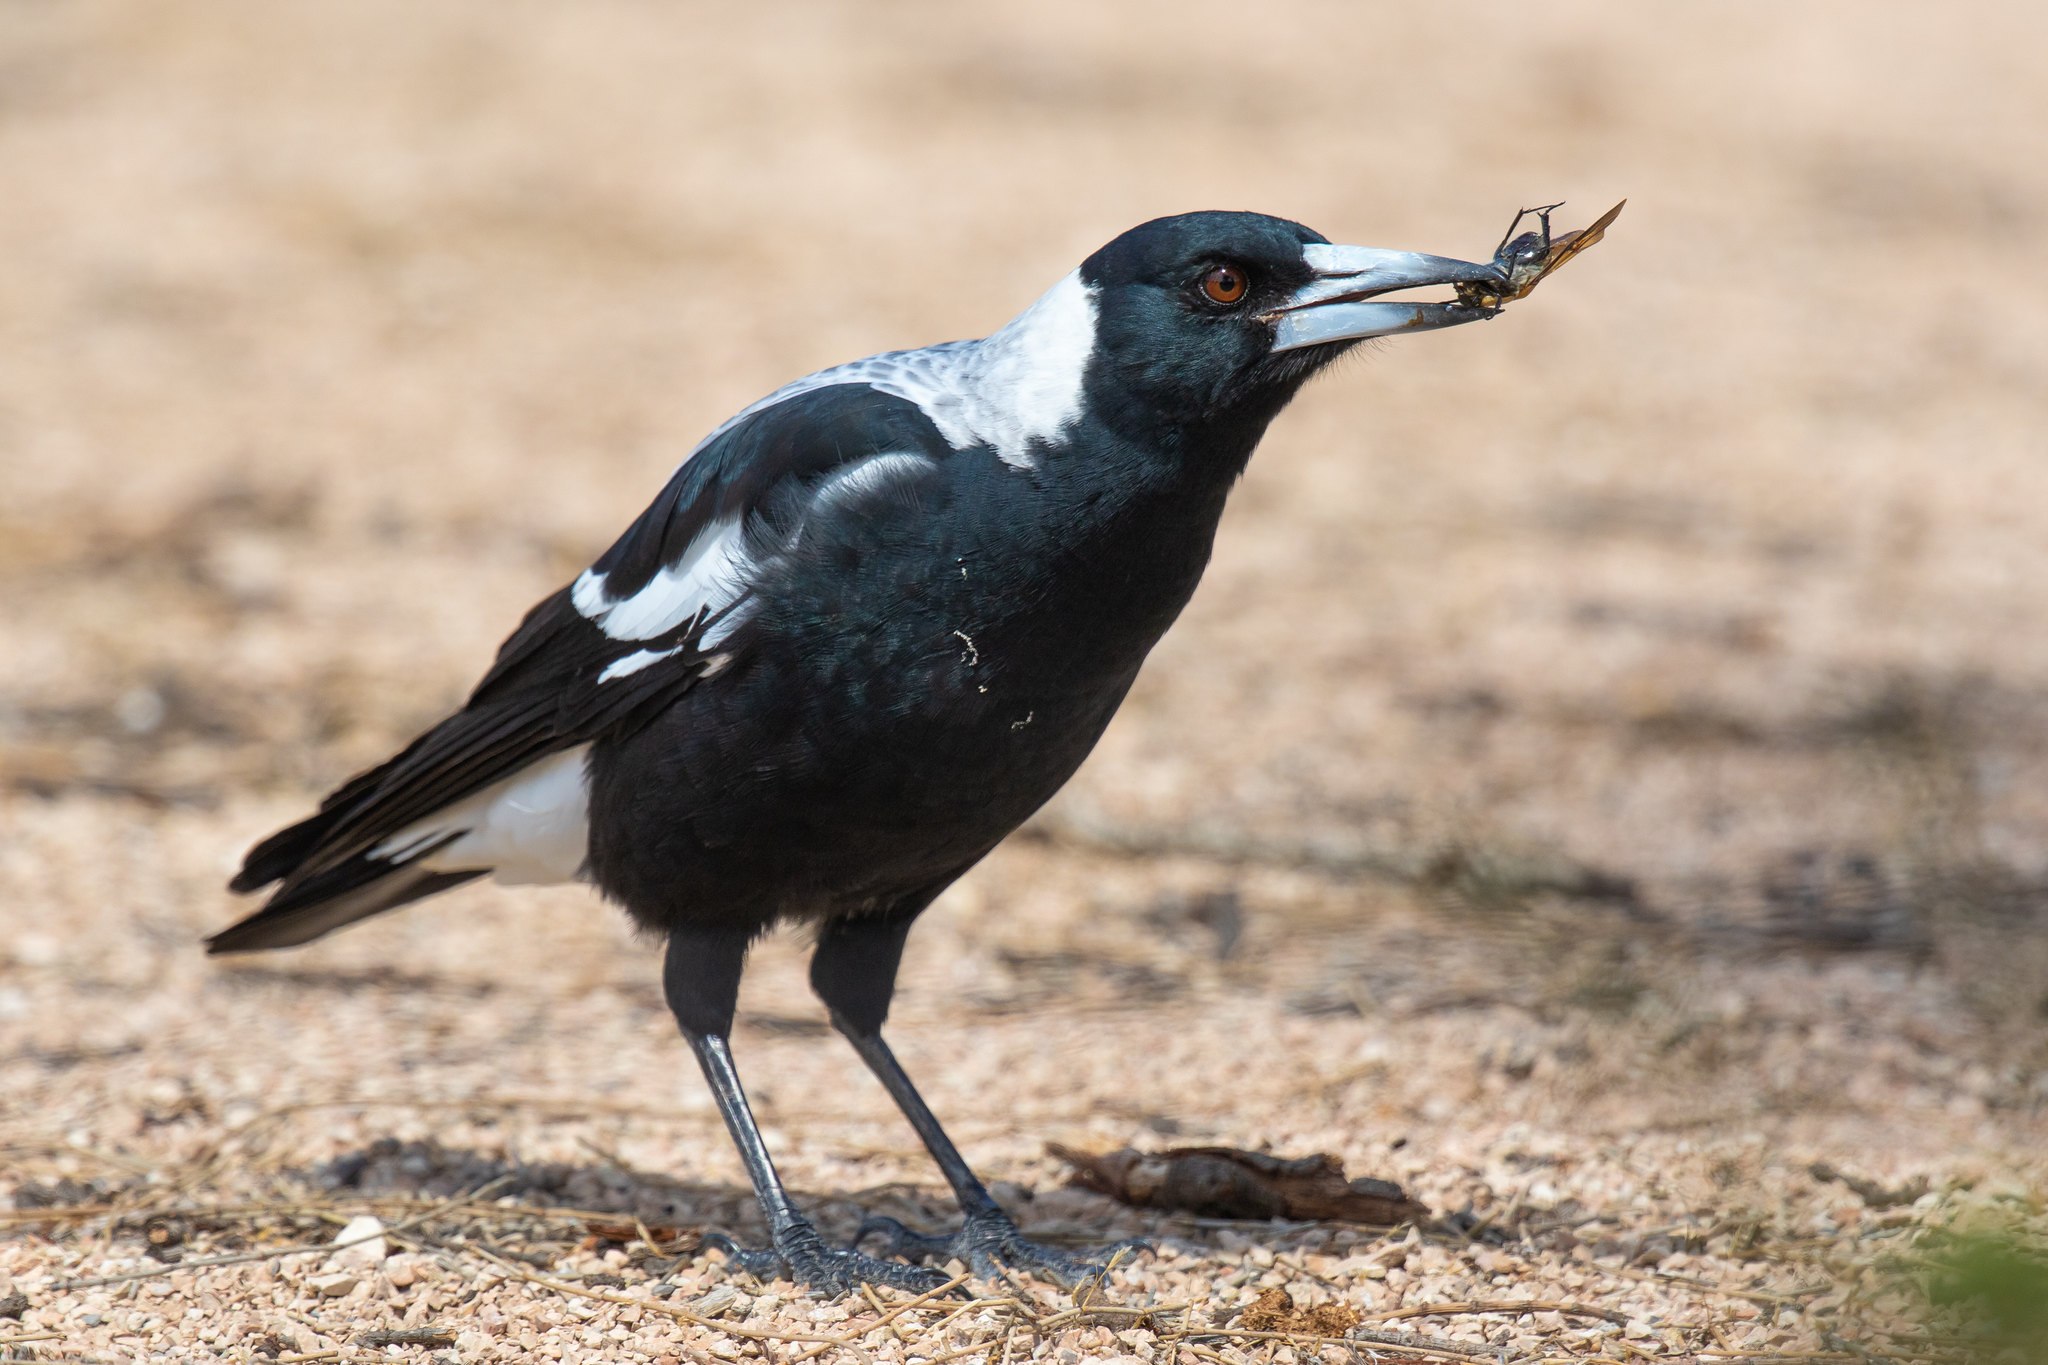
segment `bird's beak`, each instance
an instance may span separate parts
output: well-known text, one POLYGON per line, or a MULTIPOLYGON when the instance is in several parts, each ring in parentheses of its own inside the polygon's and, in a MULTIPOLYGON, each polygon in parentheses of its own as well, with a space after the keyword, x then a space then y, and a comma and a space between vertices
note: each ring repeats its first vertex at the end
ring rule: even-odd
POLYGON ((1304 247, 1304 256, 1316 277, 1268 315, 1276 328, 1272 351, 1286 351, 1319 344, 1444 328, 1495 316, 1499 308, 1456 302, 1383 301, 1379 296, 1398 290, 1439 285, 1480 284, 1504 287, 1507 277, 1495 266, 1417 253, 1342 245, 1317 244, 1304 247))

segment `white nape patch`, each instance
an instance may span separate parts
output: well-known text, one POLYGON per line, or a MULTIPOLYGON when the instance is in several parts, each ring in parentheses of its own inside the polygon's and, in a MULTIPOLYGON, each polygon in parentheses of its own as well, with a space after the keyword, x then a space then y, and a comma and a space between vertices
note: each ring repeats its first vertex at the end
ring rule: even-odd
POLYGON ((398 862, 430 843, 456 836, 415 864, 428 871, 490 870, 497 881, 510 885, 577 881, 588 855, 588 787, 588 744, 549 756, 399 832, 370 851, 372 857, 398 862))
POLYGON ((661 636, 700 613, 715 613, 730 605, 743 591, 752 565, 739 519, 721 519, 706 526, 686 549, 680 560, 660 570, 637 593, 614 601, 607 590, 605 574, 586 569, 572 588, 571 599, 577 610, 614 640, 643 640, 661 636))
POLYGON ((955 450, 989 444, 1012 467, 1030 468, 1032 440, 1050 441, 1080 416, 1086 364, 1094 351, 1098 311, 1095 291, 1081 280, 1078 269, 1061 280, 1027 310, 985 339, 948 342, 922 348, 884 353, 823 370, 791 382, 745 408, 715 428, 690 452, 692 456, 746 419, 801 394, 836 385, 862 384, 918 405, 955 450))
POLYGON ((1031 442, 1052 440, 1081 416, 1085 370, 1096 343, 1097 310, 1094 290, 1083 282, 1077 269, 1058 283, 1025 312, 975 347, 968 365, 962 366, 956 408, 948 413, 944 404, 918 400, 956 449, 980 441, 993 446, 1004 462, 1023 469, 1032 466, 1031 442), (953 418, 969 440, 962 441, 948 426, 953 418))

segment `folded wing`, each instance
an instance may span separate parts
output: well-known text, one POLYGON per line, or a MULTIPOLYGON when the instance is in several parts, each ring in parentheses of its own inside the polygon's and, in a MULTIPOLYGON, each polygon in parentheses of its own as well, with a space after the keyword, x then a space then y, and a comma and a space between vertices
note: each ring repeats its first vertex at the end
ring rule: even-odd
POLYGON ((857 495, 930 469, 952 450, 917 403, 859 381, 793 388, 722 428, 693 452, 633 526, 575 582, 536 605, 506 643, 464 706, 381 765, 356 776, 326 798, 316 814, 259 842, 229 886, 239 893, 276 885, 262 909, 208 940, 213 953, 288 946, 485 874, 520 883, 570 880, 580 876, 587 847, 587 757, 592 745, 628 734, 731 665, 747 648, 765 567, 798 538, 806 518, 843 511, 857 495))

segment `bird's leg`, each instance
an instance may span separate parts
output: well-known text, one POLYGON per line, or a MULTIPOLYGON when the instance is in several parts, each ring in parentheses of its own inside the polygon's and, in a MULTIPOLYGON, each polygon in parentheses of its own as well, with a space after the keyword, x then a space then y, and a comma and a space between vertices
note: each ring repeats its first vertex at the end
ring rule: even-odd
POLYGON ((744 1165, 771 1233, 771 1249, 744 1250, 724 1234, 707 1235, 705 1243, 723 1249, 730 1263, 763 1279, 785 1271, 794 1281, 831 1294, 846 1293, 864 1284, 881 1284, 921 1292, 944 1284, 947 1277, 932 1269, 874 1258, 853 1250, 828 1247, 812 1223, 799 1212, 779 1178, 742 1089, 727 1042, 747 943, 746 934, 678 932, 669 937, 664 965, 664 991, 683 1034, 694 1051, 744 1165))
POLYGON ((1094 1257, 1076 1257, 1026 1238, 969 1167, 923 1101, 878 1031, 862 1032, 835 1014, 835 1023, 892 1096, 952 1186, 964 1216, 963 1225, 951 1235, 918 1234, 893 1218, 875 1216, 864 1222, 855 1242, 872 1235, 887 1237, 887 1252, 941 1260, 958 1258, 983 1277, 996 1277, 1003 1266, 1038 1274, 1069 1287, 1104 1272, 1119 1251, 1146 1249, 1144 1242, 1128 1240, 1103 1249, 1094 1257))
POLYGON ((891 1217, 869 1217, 855 1237, 856 1246, 871 1235, 888 1238, 888 1252, 941 1260, 958 1258, 979 1275, 995 1278, 1002 1266, 1038 1273, 1067 1286, 1101 1273, 1117 1252, 1143 1243, 1120 1243, 1103 1251, 1101 1260, 1077 1258, 1026 1239, 959 1153, 880 1035, 912 915, 897 917, 861 917, 832 921, 823 932, 811 968, 812 985, 830 1009, 832 1020, 898 1105, 952 1187, 965 1219, 953 1235, 921 1235, 891 1217))

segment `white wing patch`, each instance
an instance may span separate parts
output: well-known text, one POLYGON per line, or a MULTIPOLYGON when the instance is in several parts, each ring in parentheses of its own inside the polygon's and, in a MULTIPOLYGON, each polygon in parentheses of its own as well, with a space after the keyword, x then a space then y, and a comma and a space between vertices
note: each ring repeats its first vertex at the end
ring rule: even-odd
POLYGON ((557 883, 578 880, 588 855, 588 744, 543 759, 391 836, 370 852, 373 858, 401 863, 434 843, 443 843, 415 864, 426 871, 490 870, 499 882, 509 884, 557 883))
POLYGON ((600 684, 637 673, 682 651, 683 645, 665 649, 643 649, 610 662, 599 674, 598 680, 600 684))
POLYGON ((615 600, 606 590, 607 575, 592 569, 579 576, 571 591, 572 604, 613 640, 645 640, 663 635, 700 613, 715 613, 730 605, 743 591, 753 566, 739 519, 723 519, 710 523, 689 545, 680 560, 656 573, 638 592, 615 600))
POLYGON ((852 504, 897 482, 933 468, 933 462, 924 455, 905 452, 889 452, 875 455, 857 462, 835 473, 818 487, 811 506, 812 512, 852 504))
MULTIPOLYGON (((1095 347, 1098 315, 1096 293, 1075 270, 1020 315, 987 338, 882 354, 812 374, 777 390, 722 423, 692 449, 691 458, 740 422, 803 393, 839 384, 861 384, 916 404, 956 451, 988 445, 1004 463, 1021 470, 1034 467, 1035 445, 1052 441, 1081 417, 1086 369, 1095 347)), ((576 610, 614 640, 649 640, 665 634, 699 613, 718 615, 738 600, 755 568, 739 520, 717 520, 700 533, 676 564, 664 568, 636 593, 618 599, 608 592, 605 573, 587 569, 573 584, 570 598, 576 610)), ((914 454, 896 452, 873 456, 828 479, 817 493, 820 505, 857 498, 929 462, 914 454)), ((599 681, 630 675, 668 656, 666 652, 643 650, 610 663, 599 681)), ((716 645, 740 624, 743 612, 733 610, 702 638, 705 645, 716 645)))
MULTIPOLYGON (((724 642, 752 613, 747 605, 736 605, 758 568, 738 519, 714 522, 692 541, 680 561, 661 570, 636 594, 614 601, 606 590, 606 574, 589 569, 577 579, 570 594, 574 607, 613 640, 631 641, 657 638, 699 615, 718 617, 689 643, 708 650, 724 642)), ((909 452, 884 452, 856 462, 821 482, 813 496, 811 512, 850 504, 933 465, 927 456, 909 452)), ((642 649, 610 661, 597 677, 600 684, 632 675, 683 651, 683 645, 662 649, 642 649)))

